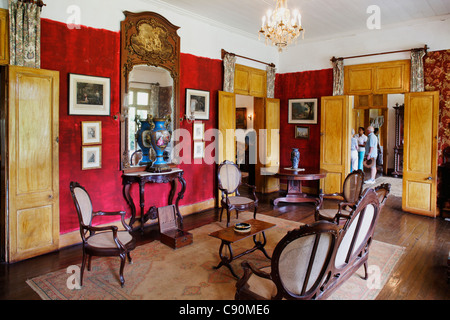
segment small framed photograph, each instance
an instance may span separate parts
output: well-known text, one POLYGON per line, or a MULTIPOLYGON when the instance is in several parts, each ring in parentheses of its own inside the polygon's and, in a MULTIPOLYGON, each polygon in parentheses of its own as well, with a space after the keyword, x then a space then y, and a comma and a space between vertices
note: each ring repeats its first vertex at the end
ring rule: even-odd
POLYGON ((205 143, 206 142, 200 141, 194 141, 193 146, 194 150, 193 151, 193 158, 196 159, 201 159, 204 157, 205 143))
POLYGON ((298 139, 309 139, 310 133, 310 129, 309 127, 299 126, 295 126, 295 138, 298 139))
POLYGON ((83 146, 82 149, 82 170, 85 170, 101 168, 101 146, 83 146))
POLYGON ((318 99, 289 99, 288 123, 295 124, 317 124, 318 110, 318 99))
POLYGON ((84 145, 101 144, 102 142, 102 126, 101 121, 83 121, 82 124, 82 144, 84 145))
POLYGON ((110 78, 89 76, 76 74, 69 74, 69 115, 89 115, 106 116, 110 115, 110 78))
POLYGON ((209 120, 210 100, 210 92, 208 91, 190 89, 186 89, 186 113, 187 117, 194 116, 196 120, 209 120))
POLYGON ((193 140, 203 140, 204 138, 204 123, 200 122, 194 122, 193 127, 193 140))
POLYGON ((247 128, 247 108, 236 108, 236 129, 242 129, 246 130, 247 128))

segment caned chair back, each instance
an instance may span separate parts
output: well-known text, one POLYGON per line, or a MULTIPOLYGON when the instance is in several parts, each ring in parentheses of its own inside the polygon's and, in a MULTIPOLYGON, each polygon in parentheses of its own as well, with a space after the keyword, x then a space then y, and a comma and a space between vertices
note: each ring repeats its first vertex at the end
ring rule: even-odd
POLYGON ((343 195, 346 202, 356 203, 359 199, 361 195, 363 187, 364 181, 364 174, 362 170, 356 170, 358 171, 354 171, 347 176, 344 182, 343 187, 343 195))
POLYGON ((219 166, 218 171, 219 185, 219 189, 223 191, 226 190, 226 193, 230 194, 235 192, 241 184, 241 172, 235 163, 230 161, 226 160, 219 166))
POLYGON ((92 203, 88 193, 83 187, 76 182, 70 182, 70 188, 75 205, 78 215, 80 224, 86 226, 90 226, 92 219, 92 215, 93 211, 92 207, 92 203))
POLYGON ((319 292, 321 286, 326 279, 329 266, 337 241, 339 227, 336 225, 327 221, 319 221, 310 225, 305 225, 288 233, 278 244, 274 251, 272 259, 272 278, 278 289, 277 298, 286 298, 291 297, 299 299, 314 299, 319 292))
POLYGON ((366 251, 371 243, 372 238, 379 211, 379 202, 376 192, 372 189, 366 189, 360 200, 356 205, 355 210, 350 215, 350 219, 347 220, 343 228, 344 233, 338 245, 335 260, 335 267, 337 270, 345 268, 348 264, 352 264, 361 252, 366 251))

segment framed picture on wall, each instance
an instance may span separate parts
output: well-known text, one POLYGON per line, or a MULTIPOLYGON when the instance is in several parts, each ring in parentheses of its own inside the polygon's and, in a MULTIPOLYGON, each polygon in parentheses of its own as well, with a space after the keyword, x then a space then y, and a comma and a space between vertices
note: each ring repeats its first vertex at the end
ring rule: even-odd
POLYGON ((201 141, 194 141, 193 146, 193 159, 202 159, 204 156, 205 146, 205 142, 201 141))
POLYGON ((204 136, 204 123, 200 122, 194 122, 193 127, 193 140, 203 140, 204 136))
POLYGON ((299 126, 295 126, 295 138, 298 139, 309 139, 310 135, 310 129, 309 127, 299 126))
POLYGON ((193 115, 196 120, 209 120, 210 102, 210 92, 208 91, 190 89, 186 89, 186 114, 189 119, 193 115))
POLYGON ((242 129, 246 130, 247 128, 247 108, 236 108, 236 129, 242 129))
POLYGON ((102 150, 101 146, 83 146, 82 149, 82 170, 85 170, 101 168, 101 150, 102 150))
POLYGON ((76 74, 69 74, 69 115, 89 115, 106 116, 110 115, 110 78, 89 76, 76 74))
POLYGON ((101 144, 102 140, 102 126, 101 121, 83 121, 82 124, 82 144, 84 145, 101 144))
POLYGON ((289 99, 288 123, 295 124, 317 124, 318 110, 318 99, 289 99))

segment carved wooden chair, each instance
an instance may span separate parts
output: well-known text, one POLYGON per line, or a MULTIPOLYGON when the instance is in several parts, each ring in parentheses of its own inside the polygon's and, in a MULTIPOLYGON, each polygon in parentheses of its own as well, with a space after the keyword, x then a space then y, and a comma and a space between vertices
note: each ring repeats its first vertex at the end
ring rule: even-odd
POLYGON ((131 228, 125 222, 125 211, 113 212, 102 212, 104 211, 93 212, 92 202, 88 193, 78 182, 70 182, 70 188, 72 196, 78 215, 83 248, 83 254, 80 278, 80 286, 83 282, 83 275, 87 259, 88 261, 88 271, 90 271, 91 261, 92 256, 119 256, 121 260, 120 269, 120 281, 122 288, 124 285, 124 280, 123 273, 126 256, 131 264, 131 259, 130 252, 136 248, 136 240, 131 234, 131 228), (120 215, 122 224, 126 230, 120 232, 116 226, 104 226, 102 227, 92 226, 92 219, 98 216, 110 216, 113 215, 120 215))
POLYGON ((375 191, 378 197, 378 198, 380 205, 380 211, 384 206, 391 189, 391 184, 387 183, 384 183, 374 188, 375 191))
POLYGON ((221 209, 219 221, 223 220, 222 219, 223 210, 226 209, 227 215, 227 228, 230 221, 230 212, 236 209, 236 215, 237 219, 239 211, 253 210, 255 219, 258 205, 258 199, 256 195, 256 187, 242 182, 242 175, 237 165, 230 161, 226 160, 218 166, 218 187, 222 192, 221 209), (250 198, 241 196, 238 189, 242 185, 248 187, 252 192, 253 198, 250 198), (233 194, 237 194, 234 197, 233 194))
POLYGON ((325 220, 339 224, 340 218, 347 217, 350 213, 356 203, 360 199, 364 183, 364 172, 361 170, 356 170, 349 174, 344 181, 343 186, 343 192, 330 194, 319 194, 319 199, 316 204, 315 215, 315 220, 325 220), (326 209, 322 208, 324 198, 340 198, 343 200, 338 203, 338 208, 330 208, 326 209))
POLYGON ((373 189, 367 189, 354 207, 342 228, 334 223, 324 220, 316 222, 310 225, 305 225, 288 233, 277 245, 274 250, 270 266, 259 269, 245 260, 241 265, 244 269, 244 276, 237 281, 235 298, 241 300, 276 299, 295 299, 299 300, 314 299, 324 299, 328 297, 363 265, 365 273, 363 279, 367 280, 368 276, 367 262, 371 243, 379 211, 379 203, 377 195, 373 189))
POLYGON ((305 225, 288 232, 280 241, 274 250, 270 266, 259 269, 249 262, 245 261, 241 264, 244 270, 244 275, 237 281, 235 299, 240 300, 262 300, 269 299, 273 300, 288 299, 306 300, 318 298, 321 294, 321 287, 328 275, 329 266, 338 241, 339 228, 336 224, 326 221, 318 221, 310 225, 305 225))

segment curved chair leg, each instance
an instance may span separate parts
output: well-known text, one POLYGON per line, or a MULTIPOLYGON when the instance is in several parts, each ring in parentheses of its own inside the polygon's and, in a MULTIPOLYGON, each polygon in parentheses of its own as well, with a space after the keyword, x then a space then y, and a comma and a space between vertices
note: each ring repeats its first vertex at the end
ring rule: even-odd
POLYGON ((367 260, 364 264, 364 267, 365 275, 363 279, 366 280, 368 279, 368 264, 367 260))
POLYGON ((229 226, 230 218, 230 212, 228 208, 226 208, 227 214, 227 228, 229 226))
POLYGON ((91 263, 92 255, 88 255, 88 261, 87 270, 90 271, 91 271, 91 263))
POLYGON ((80 286, 84 285, 83 284, 83 277, 86 264, 86 261, 87 257, 85 251, 83 250, 82 262, 80 274, 80 286))
POLYGON ((256 219, 257 208, 255 205, 254 210, 254 214, 253 218, 256 219))
POLYGON ((127 255, 129 263, 132 264, 133 263, 130 252, 127 252, 127 255))
POLYGON ((120 279, 121 287, 124 287, 125 279, 124 281, 123 273, 125 262, 126 255, 123 253, 124 254, 120 254, 121 263, 120 266, 120 279))
POLYGON ((222 216, 224 208, 222 206, 219 218, 220 223, 222 220, 222 216))

